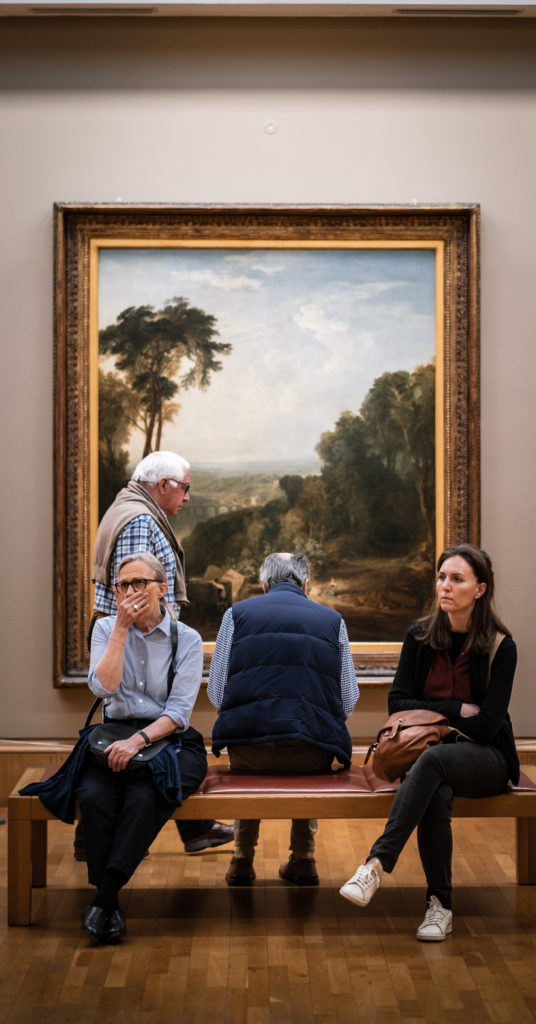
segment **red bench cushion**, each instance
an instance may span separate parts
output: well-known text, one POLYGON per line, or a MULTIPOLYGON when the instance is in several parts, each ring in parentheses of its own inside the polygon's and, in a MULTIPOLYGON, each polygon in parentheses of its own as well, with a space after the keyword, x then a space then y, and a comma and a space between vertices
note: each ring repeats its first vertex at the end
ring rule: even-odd
MULTIPOLYGON (((207 774, 198 792, 212 795, 255 792, 260 794, 297 793, 323 793, 330 792, 335 794, 368 793, 384 793, 395 792, 399 785, 398 781, 394 783, 380 780, 374 775, 370 766, 352 765, 349 769, 330 773, 310 775, 268 775, 231 772, 228 767, 212 765, 208 769, 207 774)), ((516 787, 509 785, 509 790, 525 792, 536 791, 536 784, 522 772, 519 783, 516 787)), ((40 782, 47 779, 57 772, 57 765, 49 765, 43 772, 40 782)))
MULTIPOLYGON (((277 795, 283 793, 330 793, 342 795, 348 795, 352 793, 384 793, 395 792, 399 786, 399 782, 392 783, 378 779, 373 773, 369 765, 362 766, 354 765, 349 769, 331 773, 308 775, 269 775, 232 772, 228 767, 210 766, 204 781, 198 792, 212 795, 223 794, 256 793, 277 795)), ((516 791, 536 791, 536 784, 522 772, 518 786, 508 788, 516 791)))
POLYGON ((385 782, 376 778, 368 765, 366 766, 352 766, 348 769, 330 773, 309 775, 292 775, 276 774, 270 775, 233 772, 227 767, 210 766, 199 791, 210 795, 252 792, 277 795, 283 793, 330 793, 337 794, 393 792, 398 788, 399 783, 385 782))

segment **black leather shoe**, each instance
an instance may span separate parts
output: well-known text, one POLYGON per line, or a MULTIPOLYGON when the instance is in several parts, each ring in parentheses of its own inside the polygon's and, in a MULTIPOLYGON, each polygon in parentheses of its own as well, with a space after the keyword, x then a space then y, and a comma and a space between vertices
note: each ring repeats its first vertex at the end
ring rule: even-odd
POLYGON ((232 841, 234 838, 234 826, 225 824, 215 821, 210 830, 204 834, 193 839, 184 842, 184 849, 186 853, 196 853, 208 848, 217 847, 232 841))
POLYGON ((105 910, 99 907, 93 906, 89 906, 81 917, 81 927, 84 932, 99 942, 105 941, 107 936, 107 930, 108 916, 105 910))
POLYGON ((105 936, 106 941, 109 941, 119 937, 120 935, 124 935, 127 931, 125 917, 119 908, 116 908, 108 917, 105 936))

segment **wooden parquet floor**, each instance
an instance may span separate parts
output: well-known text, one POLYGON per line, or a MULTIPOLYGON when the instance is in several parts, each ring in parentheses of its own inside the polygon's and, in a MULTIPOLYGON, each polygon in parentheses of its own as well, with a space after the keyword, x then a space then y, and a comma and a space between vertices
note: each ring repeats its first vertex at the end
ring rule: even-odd
POLYGON ((167 825, 123 894, 122 905, 127 916, 128 936, 117 946, 94 947, 79 929, 79 916, 89 901, 85 867, 72 858, 73 828, 55 822, 50 825, 49 888, 34 891, 34 922, 30 929, 6 926, 6 825, 0 827, 0 1024, 303 1024, 426 1024, 430 1022, 520 1024, 536 1021, 536 887, 517 887, 514 882, 513 827, 509 821, 463 821, 455 822, 455 910, 453 935, 441 944, 418 944, 414 933, 423 915, 423 878, 414 841, 409 842, 392 877, 388 875, 370 906, 362 910, 339 898, 338 888, 362 860, 383 824, 379 822, 320 822, 317 852, 321 886, 302 890, 279 881, 278 866, 287 857, 289 823, 263 821, 256 863, 257 881, 251 889, 229 889, 223 880, 230 856, 228 848, 190 857, 184 856, 174 825, 167 825))

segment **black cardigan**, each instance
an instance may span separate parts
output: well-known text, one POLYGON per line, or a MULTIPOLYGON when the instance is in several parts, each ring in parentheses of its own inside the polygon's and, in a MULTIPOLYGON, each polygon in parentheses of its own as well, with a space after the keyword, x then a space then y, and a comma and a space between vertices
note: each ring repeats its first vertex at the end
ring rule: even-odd
POLYGON ((460 718, 461 701, 452 699, 429 701, 424 700, 424 684, 435 653, 430 646, 416 639, 416 635, 423 627, 414 623, 407 632, 401 652, 400 659, 388 697, 389 714, 416 708, 423 708, 436 711, 446 716, 450 724, 478 743, 484 745, 489 744, 501 750, 507 761, 509 777, 514 785, 519 782, 519 763, 508 709, 517 659, 516 644, 507 635, 500 644, 493 660, 489 685, 487 684, 489 656, 472 654, 469 661, 469 675, 472 701, 481 708, 478 714, 467 718, 460 718))

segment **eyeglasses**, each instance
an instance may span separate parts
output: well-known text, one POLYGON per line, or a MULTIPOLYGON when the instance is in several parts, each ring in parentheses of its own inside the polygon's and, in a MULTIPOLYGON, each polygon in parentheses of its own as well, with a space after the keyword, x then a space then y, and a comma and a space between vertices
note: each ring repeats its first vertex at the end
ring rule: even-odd
POLYGON ((141 592, 145 590, 147 583, 154 582, 162 583, 162 581, 152 578, 138 578, 132 580, 117 582, 114 586, 116 591, 123 595, 127 595, 130 586, 136 592, 141 592))
POLYGON ((180 486, 183 490, 185 495, 189 492, 190 488, 190 484, 181 482, 176 480, 172 478, 167 478, 169 483, 174 487, 180 486))

